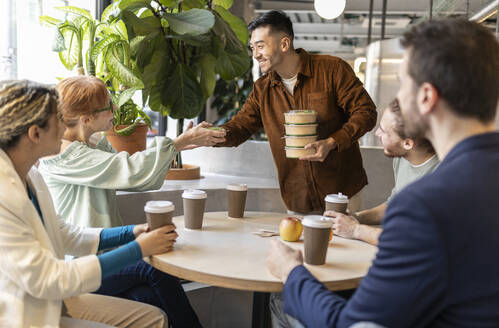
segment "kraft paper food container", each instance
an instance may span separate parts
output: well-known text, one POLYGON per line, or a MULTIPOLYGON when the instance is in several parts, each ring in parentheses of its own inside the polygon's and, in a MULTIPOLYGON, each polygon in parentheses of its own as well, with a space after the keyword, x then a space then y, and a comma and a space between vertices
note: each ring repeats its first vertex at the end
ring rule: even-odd
POLYGON ((315 123, 317 118, 317 114, 315 111, 311 110, 293 110, 286 113, 284 113, 285 119, 285 123, 288 124, 311 124, 315 123))
POLYGON ((302 147, 285 147, 286 155, 287 158, 298 158, 304 156, 311 155, 315 153, 315 149, 314 148, 306 149, 302 147))
POLYGON ((285 124, 285 129, 286 135, 291 136, 309 136, 316 135, 317 133, 317 128, 318 124, 285 124))
POLYGON ((318 136, 317 135, 314 135, 310 136, 285 136, 286 146, 291 147, 303 147, 312 142, 316 141, 318 136))

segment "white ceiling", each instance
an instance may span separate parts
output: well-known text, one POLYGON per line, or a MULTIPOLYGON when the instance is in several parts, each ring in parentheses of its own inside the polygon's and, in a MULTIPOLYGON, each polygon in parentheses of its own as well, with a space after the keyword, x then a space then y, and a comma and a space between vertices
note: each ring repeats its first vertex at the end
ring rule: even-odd
MULTIPOLYGON (((325 53, 333 53, 348 58, 353 58, 362 53, 367 44, 369 0, 347 0, 344 15, 336 20, 324 20, 315 13, 312 0, 250 0, 256 15, 275 9, 282 10, 288 14, 293 22, 295 37, 295 46, 304 48, 310 51, 315 51, 325 53)), ((410 25, 422 20, 427 19, 431 0, 387 0, 387 13, 385 27, 385 38, 392 38, 400 36, 410 25)), ((460 15, 470 17, 493 0, 433 0, 433 17, 441 15, 460 15)), ((373 0, 373 24, 371 40, 379 39, 381 35, 381 24, 382 0, 373 0)))

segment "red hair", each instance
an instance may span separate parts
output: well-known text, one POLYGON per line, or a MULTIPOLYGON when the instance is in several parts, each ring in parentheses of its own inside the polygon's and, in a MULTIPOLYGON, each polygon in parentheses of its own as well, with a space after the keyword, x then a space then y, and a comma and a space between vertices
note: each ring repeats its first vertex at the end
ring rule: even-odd
POLYGON ((110 96, 106 86, 104 82, 98 78, 93 76, 75 76, 61 80, 57 85, 57 89, 60 99, 60 110, 64 124, 68 127, 72 127, 76 125, 78 118, 82 115, 91 115, 96 110, 106 106, 110 96))

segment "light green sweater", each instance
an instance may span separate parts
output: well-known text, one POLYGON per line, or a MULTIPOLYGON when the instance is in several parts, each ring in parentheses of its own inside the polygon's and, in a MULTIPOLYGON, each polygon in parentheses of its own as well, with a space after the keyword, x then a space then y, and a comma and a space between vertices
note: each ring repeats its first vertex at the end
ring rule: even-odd
POLYGON ((39 170, 48 186, 57 211, 65 220, 76 225, 88 227, 109 227, 123 225, 117 207, 116 190, 138 191, 159 189, 162 185, 173 159, 177 152, 171 139, 156 136, 150 147, 142 152, 138 152, 130 156, 127 152, 117 153, 103 137, 94 148, 78 141, 72 142, 61 154, 40 161, 39 170))

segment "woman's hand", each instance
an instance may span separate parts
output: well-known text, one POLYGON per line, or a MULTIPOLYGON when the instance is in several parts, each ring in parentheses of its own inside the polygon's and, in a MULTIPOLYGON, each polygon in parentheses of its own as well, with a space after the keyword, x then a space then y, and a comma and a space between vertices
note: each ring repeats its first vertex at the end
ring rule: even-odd
POLYGON ((139 224, 134 226, 133 231, 133 233, 135 237, 136 238, 143 233, 147 232, 149 231, 149 227, 147 223, 143 223, 145 224, 139 224))
POLYGON ((207 127, 211 127, 212 124, 205 122, 200 123, 195 127, 193 127, 193 123, 191 122, 185 132, 183 133, 174 140, 175 148, 176 146, 177 151, 192 149, 202 146, 212 146, 218 143, 224 142, 226 133, 225 131, 207 129, 207 127))
POLYGON ((171 251, 176 240, 178 235, 175 231, 176 228, 174 224, 161 227, 152 231, 140 234, 136 240, 140 245, 143 257, 165 253, 171 251))

